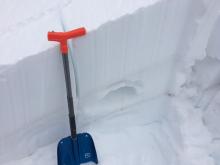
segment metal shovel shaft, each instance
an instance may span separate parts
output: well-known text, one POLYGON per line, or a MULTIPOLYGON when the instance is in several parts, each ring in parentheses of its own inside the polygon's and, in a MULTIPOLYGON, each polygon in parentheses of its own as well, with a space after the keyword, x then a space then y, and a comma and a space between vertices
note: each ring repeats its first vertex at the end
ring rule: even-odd
POLYGON ((71 136, 74 140, 77 137, 76 128, 75 116, 74 111, 74 107, 72 93, 71 82, 70 73, 69 64, 68 55, 67 53, 63 53, 62 55, 63 63, 65 78, 66 86, 67 97, 68 105, 69 115, 69 119, 71 134, 71 136))

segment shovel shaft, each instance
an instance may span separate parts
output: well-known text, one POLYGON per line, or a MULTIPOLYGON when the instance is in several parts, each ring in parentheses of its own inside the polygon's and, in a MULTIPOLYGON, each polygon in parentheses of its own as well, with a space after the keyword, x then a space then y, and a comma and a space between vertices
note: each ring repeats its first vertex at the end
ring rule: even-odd
POLYGON ((76 134, 76 125, 75 118, 73 101, 71 85, 70 71, 69 67, 68 54, 68 49, 67 40, 73 38, 82 36, 86 34, 86 29, 83 27, 76 29, 66 32, 55 32, 53 31, 48 33, 47 38, 48 36, 48 41, 55 41, 60 43, 60 49, 62 53, 63 62, 66 84, 67 97, 69 113, 69 118, 71 133, 71 137, 75 139, 77 137, 76 134))
POLYGON ((76 137, 76 124, 75 120, 74 107, 72 94, 71 83, 70 73, 69 64, 68 55, 67 53, 63 53, 62 55, 63 63, 65 78, 66 85, 67 97, 68 105, 69 115, 69 119, 71 134, 71 136, 74 140, 76 137))
POLYGON ((71 134, 72 135, 65 138, 64 138, 60 141, 58 145, 57 152, 58 165, 78 165, 86 163, 91 162, 98 164, 98 160, 96 151, 94 143, 92 138, 90 134, 86 133, 83 133, 77 134, 76 129, 76 124, 74 110, 74 103, 72 94, 71 83, 70 70, 69 66, 67 40, 73 38, 81 36, 86 34, 86 32, 85 28, 79 28, 68 32, 48 32, 48 40, 51 41, 55 41, 60 42, 60 48, 62 55, 63 65, 65 77, 66 89, 68 106, 69 114, 69 119, 71 134))

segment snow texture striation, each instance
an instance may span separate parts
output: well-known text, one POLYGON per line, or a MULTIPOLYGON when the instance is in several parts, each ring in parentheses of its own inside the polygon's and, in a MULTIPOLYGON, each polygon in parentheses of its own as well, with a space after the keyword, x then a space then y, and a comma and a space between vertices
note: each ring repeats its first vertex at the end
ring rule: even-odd
POLYGON ((40 0, 35 2, 26 0, 20 2, 3 0, 0 7, 0 20, 5 23, 0 25, 0 46, 2 54, 0 60, 0 164, 7 165, 56 165, 56 145, 61 138, 69 135, 69 129, 67 115, 67 106, 62 61, 57 43, 48 42, 46 36, 48 30, 65 31, 82 26, 87 27, 88 33, 85 37, 75 39, 69 42, 70 62, 74 100, 76 112, 78 132, 89 132, 94 138, 100 165, 220 165, 220 130, 218 126, 220 122, 220 46, 220 14, 220 0, 183 1, 173 0, 126 0, 85 1, 63 0, 46 1, 40 0))

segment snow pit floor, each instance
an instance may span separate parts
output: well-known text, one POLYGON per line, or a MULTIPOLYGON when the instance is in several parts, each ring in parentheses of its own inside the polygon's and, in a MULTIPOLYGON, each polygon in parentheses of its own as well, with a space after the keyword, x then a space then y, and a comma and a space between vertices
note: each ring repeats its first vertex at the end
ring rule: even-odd
MULTIPOLYGON (((170 107, 170 98, 166 95, 155 98, 157 99, 146 100, 134 105, 127 109, 109 115, 102 119, 98 119, 81 129, 90 132, 94 138, 100 165, 120 165, 124 164, 129 165, 140 164, 169 165, 177 163, 176 160, 176 155, 175 146, 172 145, 170 135, 168 135, 166 130, 169 129, 165 117, 165 115, 170 107)), ((28 157, 22 159, 9 162, 3 165, 40 165, 44 164, 49 165, 56 165, 57 162, 56 153, 57 142, 39 149, 28 157)))

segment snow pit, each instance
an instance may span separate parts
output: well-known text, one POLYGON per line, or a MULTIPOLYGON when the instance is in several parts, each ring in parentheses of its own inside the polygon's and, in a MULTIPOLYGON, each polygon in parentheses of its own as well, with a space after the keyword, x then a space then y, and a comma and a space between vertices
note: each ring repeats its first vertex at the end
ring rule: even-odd
POLYGON ((57 43, 48 43, 46 36, 48 30, 65 31, 81 26, 85 26, 89 32, 86 36, 69 42, 70 63, 72 80, 76 110, 78 132, 88 132, 92 134, 96 147, 99 159, 101 165, 151 165, 209 165, 220 164, 220 131, 218 127, 220 119, 219 102, 220 66, 219 53, 220 1, 216 0, 205 1, 151 0, 122 1, 111 0, 93 2, 88 0, 77 2, 70 0, 63 1, 57 0, 52 3, 41 1, 30 3, 26 0, 22 0, 28 10, 24 10, 24 6, 13 0, 10 4, 5 0, 0 8, 1 15, 0 19, 5 22, 7 16, 11 16, 6 23, 0 26, 0 45, 2 52, 0 60, 0 164, 7 165, 39 165, 43 164, 56 165, 56 145, 61 138, 69 135, 66 97, 62 61, 57 43))

